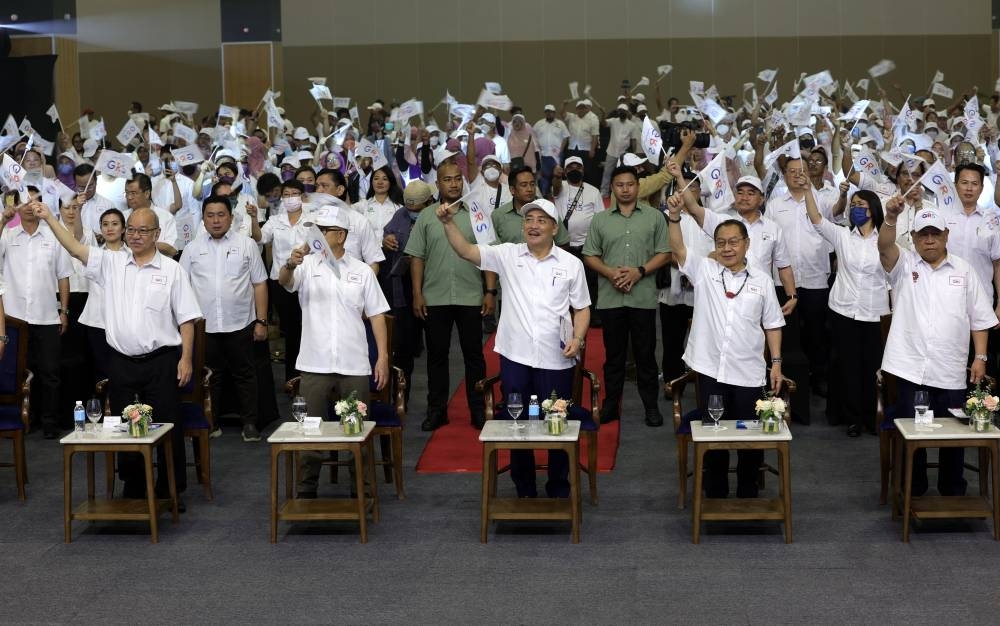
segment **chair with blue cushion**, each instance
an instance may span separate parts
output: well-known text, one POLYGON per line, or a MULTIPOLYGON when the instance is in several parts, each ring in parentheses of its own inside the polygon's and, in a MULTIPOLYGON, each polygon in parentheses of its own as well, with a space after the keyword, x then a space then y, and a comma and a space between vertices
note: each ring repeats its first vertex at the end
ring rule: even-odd
POLYGON ((5 321, 6 333, 9 339, 0 363, 0 438, 10 439, 12 443, 13 461, 0 463, 0 467, 14 467, 19 500, 23 502, 26 498, 25 487, 27 480, 27 472, 24 442, 24 436, 29 427, 30 389, 33 375, 26 367, 27 358, 28 328, 26 322, 6 316, 5 321))
MULTIPOLYGON (((372 434, 379 439, 380 453, 374 464, 384 467, 385 483, 394 483, 397 499, 405 499, 405 491, 403 483, 403 428, 407 411, 405 395, 407 381, 404 372, 392 364, 391 347, 393 343, 394 317, 386 314, 387 343, 390 349, 389 380, 382 390, 377 389, 373 375, 369 377, 368 420, 377 423, 372 434)), ((369 359, 373 372, 377 357, 377 346, 370 323, 366 318, 365 323, 369 359)), ((329 460, 325 460, 322 464, 330 466, 330 474, 331 482, 336 482, 339 467, 350 463, 338 460, 337 453, 333 451, 329 460)), ((291 397, 298 395, 300 377, 296 377, 286 382, 285 391, 291 397)), ((331 402, 327 408, 329 420, 338 421, 331 402)))
MULTIPOLYGON (((597 476, 598 470, 598 433, 600 426, 600 416, 599 395, 601 384, 597 376, 583 366, 585 359, 585 348, 580 351, 580 355, 574 374, 571 403, 567 419, 581 421, 580 433, 587 443, 587 460, 580 459, 580 469, 588 475, 591 504, 598 504, 597 476), (583 402, 585 381, 589 383, 590 395, 589 409, 583 402)), ((496 374, 476 382, 476 391, 484 395, 485 419, 490 420, 494 418, 497 412, 505 411, 505 402, 497 402, 495 395, 500 381, 500 375, 496 374)), ((535 469, 545 469, 547 465, 539 464, 535 469)), ((505 471, 510 468, 501 468, 498 473, 505 471)))
MULTIPOLYGON (((695 384, 695 399, 699 398, 698 387, 698 373, 689 370, 669 383, 671 391, 673 407, 673 420, 677 451, 679 489, 678 494, 678 509, 684 509, 686 504, 687 478, 693 474, 688 468, 688 448, 691 443, 691 422, 703 420, 704 408, 700 406, 685 412, 683 408, 682 397, 687 384, 695 384)), ((791 400, 797 390, 796 382, 784 376, 780 396, 787 406, 784 419, 787 426, 793 413, 791 400)), ((762 488, 766 472, 777 474, 777 470, 765 462, 761 467, 759 483, 762 488)))

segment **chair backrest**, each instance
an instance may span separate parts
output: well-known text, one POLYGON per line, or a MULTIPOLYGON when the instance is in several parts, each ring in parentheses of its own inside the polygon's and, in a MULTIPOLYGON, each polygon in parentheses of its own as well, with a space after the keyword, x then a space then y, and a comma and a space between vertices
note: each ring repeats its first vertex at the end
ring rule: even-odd
MULTIPOLYGON (((373 374, 369 378, 370 400, 393 404, 395 378, 392 374, 393 359, 392 358, 393 350, 394 316, 384 313, 383 318, 385 319, 390 371, 389 383, 384 386, 382 390, 377 389, 373 374)), ((373 371, 378 357, 378 351, 370 320, 366 318, 364 322, 366 334, 369 360, 373 371)))
POLYGON ((192 349, 192 376, 186 385, 181 388, 181 402, 203 403, 205 398, 204 385, 205 357, 206 341, 205 337, 206 327, 204 319, 199 319, 194 326, 194 337, 192 349))
POLYGON ((21 406, 23 400, 22 387, 27 373, 28 329, 27 323, 21 320, 7 316, 4 321, 8 340, 3 357, 0 361, 0 404, 7 405, 21 406))

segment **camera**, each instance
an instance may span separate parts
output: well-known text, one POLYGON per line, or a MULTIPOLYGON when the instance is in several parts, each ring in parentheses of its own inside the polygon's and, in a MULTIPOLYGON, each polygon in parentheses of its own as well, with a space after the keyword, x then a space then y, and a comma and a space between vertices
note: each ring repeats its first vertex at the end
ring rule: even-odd
POLYGON ((675 123, 660 120, 659 125, 659 129, 664 147, 672 147, 676 150, 682 146, 681 131, 688 130, 695 132, 695 142, 692 147, 697 148, 707 148, 710 144, 710 133, 698 132, 694 124, 688 121, 675 123))

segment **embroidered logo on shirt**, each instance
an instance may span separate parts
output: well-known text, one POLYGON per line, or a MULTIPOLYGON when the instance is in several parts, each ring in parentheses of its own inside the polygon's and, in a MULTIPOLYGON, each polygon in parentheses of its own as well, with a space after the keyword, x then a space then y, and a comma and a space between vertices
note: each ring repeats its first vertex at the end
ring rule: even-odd
POLYGON ((912 277, 913 283, 916 283, 919 277, 919 276, 918 272, 914 271, 912 273, 912 277))
POLYGON ((568 275, 566 269, 560 268, 552 268, 552 274, 553 278, 566 279, 568 275))
POLYGON ((166 285, 167 283, 167 276, 158 274, 151 276, 151 284, 166 285))

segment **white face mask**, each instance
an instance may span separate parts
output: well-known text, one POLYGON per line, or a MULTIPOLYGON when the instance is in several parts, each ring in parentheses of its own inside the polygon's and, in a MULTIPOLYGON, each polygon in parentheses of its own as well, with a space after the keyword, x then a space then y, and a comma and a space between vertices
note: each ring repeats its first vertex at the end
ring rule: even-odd
POLYGON ((433 147, 437 147, 439 143, 439 139, 436 135, 432 135, 429 139, 429 144, 433 149, 433 147))
POLYGON ((500 177, 500 171, 493 167, 489 167, 483 171, 483 175, 485 179, 489 182, 496 182, 500 177))
POLYGON ((302 205, 301 196, 290 196, 281 199, 282 207, 286 212, 296 212, 300 210, 302 205))

